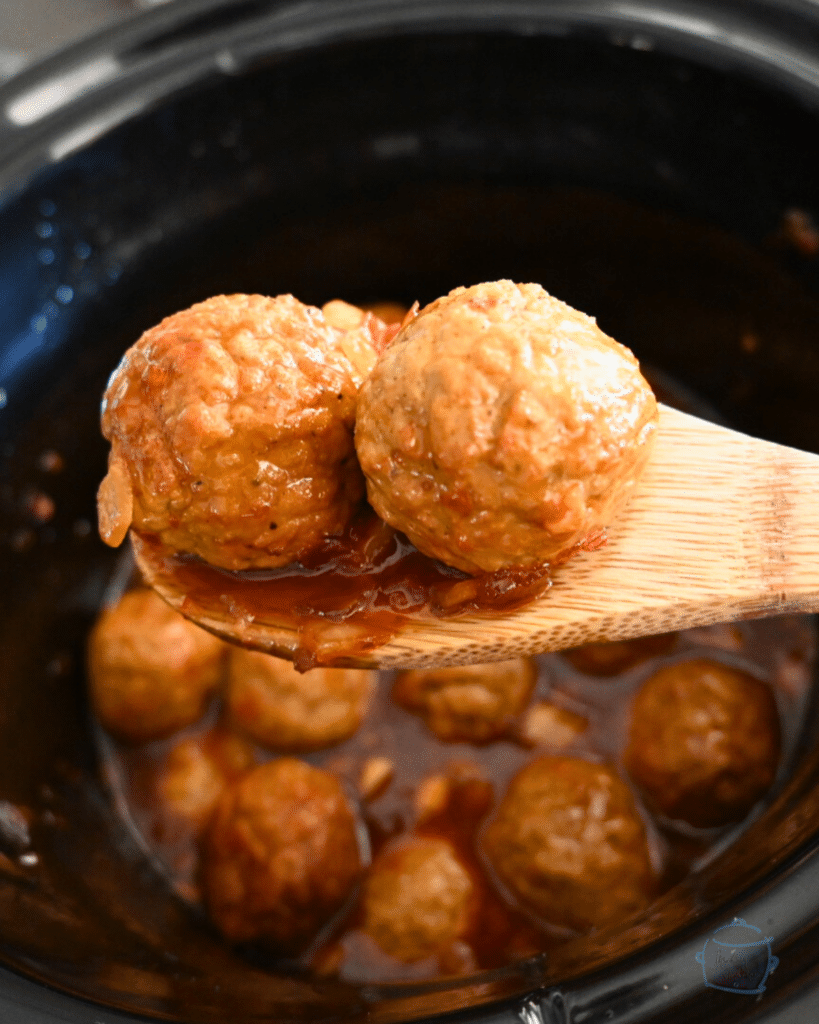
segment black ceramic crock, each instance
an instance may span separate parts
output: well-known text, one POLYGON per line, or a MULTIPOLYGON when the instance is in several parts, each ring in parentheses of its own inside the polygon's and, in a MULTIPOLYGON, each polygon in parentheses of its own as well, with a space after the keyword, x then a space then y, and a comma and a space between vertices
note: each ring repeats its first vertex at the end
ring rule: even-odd
POLYGON ((0 1015, 5 1024, 171 1020, 187 1024, 425 1019, 448 1014, 473 1022, 784 1022, 809 1020, 819 1004, 819 743, 808 724, 792 757, 792 772, 764 811, 724 851, 627 929, 569 943, 561 956, 438 985, 358 986, 277 973, 228 949, 196 913, 176 900, 110 800, 92 736, 84 690, 84 641, 116 562, 95 536, 94 498, 107 453, 98 430, 98 402, 108 373, 137 334, 169 312, 216 292, 293 292, 305 301, 428 300, 457 285, 501 277, 535 281, 580 308, 654 367, 752 434, 819 451, 819 270, 809 218, 819 218, 819 6, 809 1, 397 0, 178 0, 59 54, 0 88, 0 795, 0 1015), (721 991, 709 983, 707 943, 736 916, 757 930, 778 963, 760 991, 721 991))

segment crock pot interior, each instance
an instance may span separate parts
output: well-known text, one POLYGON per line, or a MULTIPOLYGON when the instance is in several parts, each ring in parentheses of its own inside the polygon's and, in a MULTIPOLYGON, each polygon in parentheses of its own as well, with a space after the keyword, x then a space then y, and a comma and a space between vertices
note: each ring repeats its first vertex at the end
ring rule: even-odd
POLYGON ((96 538, 94 500, 107 452, 98 428, 99 396, 122 351, 147 327, 177 308, 218 292, 292 292, 305 301, 429 300, 457 285, 502 277, 535 282, 598 319, 604 329, 751 434, 816 451, 819 444, 819 265, 784 243, 780 228, 786 208, 819 211, 819 128, 815 109, 781 87, 616 33, 572 26, 560 34, 522 31, 498 18, 480 31, 431 26, 389 35, 363 31, 235 68, 205 62, 194 83, 169 92, 86 146, 72 143, 72 111, 50 131, 52 161, 6 198, 0 216, 0 362, 3 477, 0 618, 3 740, 0 761, 0 958, 13 969, 63 991, 139 1014, 193 1022, 349 1018, 371 1013, 373 1020, 411 1018, 515 996, 545 984, 584 991, 589 1005, 650 974, 651 958, 666 957, 666 971, 689 939, 733 913, 738 900, 776 891, 769 876, 809 857, 817 823, 814 734, 803 737, 796 775, 738 843, 627 930, 571 943, 560 960, 535 961, 479 979, 399 990, 315 982, 229 950, 198 914, 176 901, 110 802, 97 761, 84 693, 84 643, 117 557, 96 538), (32 495, 41 492, 55 500, 55 516, 41 523, 32 514, 32 495), (28 837, 7 813, 10 804, 30 810, 28 837), (43 452, 58 452, 65 466, 56 474, 42 461, 43 452), (759 341, 752 353, 740 344, 749 333, 759 341))

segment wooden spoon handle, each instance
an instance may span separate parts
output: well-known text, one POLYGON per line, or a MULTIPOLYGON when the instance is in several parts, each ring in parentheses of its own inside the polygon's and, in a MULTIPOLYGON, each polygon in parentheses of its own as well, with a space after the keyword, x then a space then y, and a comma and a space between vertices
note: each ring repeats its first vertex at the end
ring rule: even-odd
POLYGON ((816 608, 819 598, 819 457, 732 431, 663 406, 656 448, 633 504, 611 535, 612 562, 628 575, 622 580, 627 588, 635 587, 635 600, 668 603, 684 602, 708 607, 709 615, 722 617, 780 610, 816 608))

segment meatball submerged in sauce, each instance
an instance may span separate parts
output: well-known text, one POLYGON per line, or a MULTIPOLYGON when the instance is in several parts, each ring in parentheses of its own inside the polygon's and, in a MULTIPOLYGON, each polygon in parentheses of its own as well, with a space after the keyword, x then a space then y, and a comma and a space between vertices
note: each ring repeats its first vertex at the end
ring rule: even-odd
POLYGON ((367 709, 376 677, 375 672, 338 668, 316 668, 301 674, 288 662, 270 655, 236 648, 231 653, 226 692, 227 713, 235 727, 264 746, 284 752, 305 752, 318 750, 347 739, 355 733, 367 709))
POLYGON ((399 674, 393 693, 393 699, 402 706, 422 716, 431 730, 442 740, 455 741, 487 742, 508 733, 513 722, 529 702, 537 674, 534 661, 521 658, 497 663, 430 670, 407 671, 399 674))
POLYGON ((579 759, 544 755, 531 762, 513 779, 483 837, 483 849, 491 869, 520 906, 551 925, 582 931, 620 921, 646 907, 654 889, 654 878, 644 826, 627 785, 607 766, 579 759))
POLYGON ((102 612, 91 634, 88 657, 91 697, 100 721, 112 734, 127 741, 142 742, 166 736, 199 720, 224 676, 228 646, 173 610, 151 590, 141 589, 126 593, 115 606, 102 612))
POLYGON ((222 792, 205 839, 203 876, 206 901, 212 918, 227 938, 235 942, 263 941, 282 953, 294 954, 303 951, 342 908, 359 880, 362 865, 355 814, 337 778, 294 758, 280 758, 252 770, 222 792))
POLYGON ((343 531, 363 496, 364 484, 354 456, 353 433, 358 389, 376 361, 376 346, 387 327, 370 314, 362 314, 357 325, 336 327, 322 313, 290 296, 233 295, 215 297, 171 316, 146 332, 126 354, 111 378, 103 401, 102 430, 111 443, 108 474, 100 486, 98 502, 101 535, 114 547, 123 540, 129 526, 158 537, 171 550, 197 555, 215 566, 228 569, 283 566, 314 550, 328 536, 343 531))
POLYGON ((373 863, 364 885, 361 899, 363 914, 362 931, 371 937, 382 951, 400 961, 409 963, 431 957, 446 959, 463 953, 455 947, 470 931, 478 906, 478 889, 468 866, 464 864, 451 843, 440 837, 412 837, 401 841, 382 853, 373 863))
POLYGON ((173 745, 163 763, 158 778, 157 789, 162 808, 186 822, 193 835, 201 833, 208 821, 222 793, 230 782, 235 781, 256 764, 252 746, 242 738, 225 729, 213 729, 201 736, 180 740, 173 745))
POLYGON ((473 575, 508 567, 529 566, 567 556, 578 545, 593 543, 630 495, 648 457, 658 416, 657 403, 632 353, 599 330, 594 320, 550 296, 538 285, 498 281, 455 290, 426 307, 400 331, 360 390, 355 446, 367 480, 368 499, 381 517, 406 535, 424 553, 473 575))
POLYGON ((769 687, 760 680, 724 664, 703 658, 666 666, 648 679, 635 697, 625 759, 627 769, 652 806, 664 814, 700 827, 719 826, 742 819, 775 779, 780 753, 780 728, 775 700, 769 687))

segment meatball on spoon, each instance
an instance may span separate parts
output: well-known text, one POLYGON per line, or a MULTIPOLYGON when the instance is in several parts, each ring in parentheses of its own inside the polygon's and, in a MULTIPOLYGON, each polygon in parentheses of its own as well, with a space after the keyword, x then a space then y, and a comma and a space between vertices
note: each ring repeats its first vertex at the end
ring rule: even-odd
MULTIPOLYGON (((409 617, 399 632, 371 650, 336 659, 343 664, 407 668, 499 660, 518 655, 568 648, 591 642, 621 640, 737 618, 819 610, 819 456, 752 438, 662 405, 653 451, 631 500, 609 528, 604 546, 579 554, 555 569, 551 589, 532 603, 502 615, 473 614, 455 618, 409 617)), ((172 605, 209 630, 248 647, 291 655, 298 646, 297 631, 280 620, 237 616, 217 589, 192 607, 171 563, 136 537, 135 556, 146 581, 172 605)), ((345 623, 333 627, 343 635, 345 623)))

